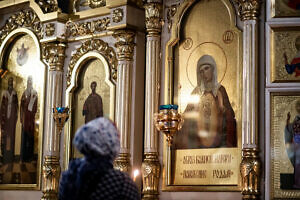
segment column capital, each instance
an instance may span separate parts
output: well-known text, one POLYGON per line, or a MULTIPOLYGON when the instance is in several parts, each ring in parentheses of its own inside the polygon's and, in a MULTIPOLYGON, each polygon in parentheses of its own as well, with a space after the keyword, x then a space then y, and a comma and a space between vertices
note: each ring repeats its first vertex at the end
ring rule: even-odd
POLYGON ((50 70, 53 71, 63 71, 65 56, 65 54, 66 44, 62 43, 56 43, 52 42, 50 43, 46 43, 42 45, 43 53, 43 57, 50 67, 50 70))
POLYGON ((134 44, 135 34, 135 32, 130 30, 125 29, 123 30, 118 30, 113 33, 113 37, 118 41, 115 44, 115 46, 117 50, 117 56, 119 61, 123 60, 127 60, 131 61, 133 58, 135 42, 134 44))
POLYGON ((162 11, 162 5, 159 3, 148 3, 144 5, 145 11, 145 20, 147 32, 150 34, 158 34, 160 31, 161 33, 162 23, 161 15, 162 11))
POLYGON ((238 13, 242 21, 249 20, 257 20, 259 15, 260 5, 262 1, 263 0, 235 0, 238 6, 238 13))

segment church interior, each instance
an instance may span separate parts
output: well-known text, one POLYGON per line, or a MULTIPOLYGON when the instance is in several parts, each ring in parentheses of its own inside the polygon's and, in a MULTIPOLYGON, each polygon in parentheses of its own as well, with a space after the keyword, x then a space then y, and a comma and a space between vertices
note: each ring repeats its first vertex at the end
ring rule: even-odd
POLYGON ((113 163, 113 168, 127 174, 136 185, 143 200, 226 200, 253 199, 276 200, 300 199, 300 0, 0 0, 0 190, 0 200, 58 200, 59 184, 62 172, 67 171, 70 161, 83 158, 83 154, 74 147, 76 129, 99 117, 109 118, 119 130, 120 151, 113 163))

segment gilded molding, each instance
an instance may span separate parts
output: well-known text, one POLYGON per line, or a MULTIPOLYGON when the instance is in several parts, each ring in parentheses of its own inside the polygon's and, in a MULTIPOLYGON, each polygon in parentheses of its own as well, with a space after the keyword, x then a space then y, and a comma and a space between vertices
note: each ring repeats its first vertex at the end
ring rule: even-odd
POLYGON ((109 17, 105 17, 97 20, 80 23, 77 23, 70 20, 66 23, 66 31, 65 35, 66 37, 73 36, 71 37, 82 36, 92 34, 94 34, 98 32, 101 32, 106 30, 110 23, 110 19, 109 17))
POLYGON ((48 37, 53 36, 55 32, 55 24, 53 23, 49 23, 45 25, 45 35, 48 37))
POLYGON ((134 41, 135 36, 135 32, 134 32, 130 30, 118 30, 114 32, 113 37, 116 38, 117 42, 115 44, 117 51, 118 60, 131 60, 133 59, 134 49, 135 44, 134 41))
POLYGON ((112 16, 112 20, 114 23, 118 23, 122 21, 124 13, 123 14, 123 9, 119 8, 114 10, 113 9, 112 16))
POLYGON ((50 70, 57 71, 63 71, 64 62, 65 58, 65 54, 66 44, 62 43, 46 43, 42 45, 43 55, 43 57, 49 65, 50 66, 50 70))
POLYGON ((235 0, 238 5, 238 13, 242 21, 249 20, 257 20, 259 15, 259 13, 260 5, 262 1, 260 0, 235 0))
POLYGON ((159 192, 158 188, 159 186, 160 168, 161 170, 160 164, 158 158, 158 154, 156 153, 145 153, 145 158, 142 164, 143 187, 143 189, 142 193, 143 195, 143 200, 148 200, 158 199, 159 192))
POLYGON ((42 170, 43 180, 43 190, 42 188, 43 195, 41 199, 42 200, 57 200, 58 195, 58 191, 60 174, 61 170, 59 161, 58 157, 54 156, 45 156, 42 170))
POLYGON ((158 3, 149 3, 144 6, 145 8, 145 20, 146 28, 149 33, 153 32, 157 32, 156 33, 161 31, 162 24, 161 15, 162 9, 162 5, 158 3))
POLYGON ((82 4, 80 5, 85 6, 90 6, 88 7, 93 8, 104 7, 106 4, 106 0, 87 0, 82 4))
POLYGON ((177 11, 177 9, 180 4, 175 4, 171 5, 171 6, 167 8, 167 18, 168 28, 168 32, 170 33, 172 26, 173 22, 173 18, 177 11))
POLYGON ((57 0, 35 0, 36 4, 37 3, 44 13, 47 13, 59 11, 58 3, 57 0))
POLYGON ((68 68, 67 81, 67 86, 70 86, 72 72, 76 63, 79 59, 79 58, 85 54, 90 51, 95 51, 99 53, 105 57, 108 62, 111 69, 111 76, 115 81, 117 78, 117 59, 116 54, 113 48, 108 45, 109 44, 100 39, 91 39, 86 41, 76 50, 76 51, 72 56, 70 62, 70 64, 68 68))
POLYGON ((129 153, 120 153, 116 159, 115 158, 114 164, 114 168, 120 171, 124 172, 131 173, 130 155, 129 153))
POLYGON ((43 26, 38 17, 32 10, 24 10, 26 11, 21 11, 14 14, 9 17, 5 24, 0 30, 0 46, 4 40, 9 33, 18 28, 23 27, 29 28, 31 30, 36 34, 39 39, 41 39, 43 36, 43 26))
POLYGON ((260 190, 259 192, 260 184, 261 166, 261 162, 258 155, 259 151, 257 149, 251 148, 247 148, 249 149, 243 149, 242 161, 240 165, 240 168, 242 180, 242 191, 243 199, 259 199, 259 198, 260 190))

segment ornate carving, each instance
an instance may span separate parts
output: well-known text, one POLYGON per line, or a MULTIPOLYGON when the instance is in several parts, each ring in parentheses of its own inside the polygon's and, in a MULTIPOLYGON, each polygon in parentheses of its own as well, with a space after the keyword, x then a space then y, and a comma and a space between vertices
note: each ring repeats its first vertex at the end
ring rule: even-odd
POLYGON ((260 182, 260 177, 261 163, 259 159, 258 152, 260 152, 256 149, 252 149, 250 148, 248 149, 243 149, 243 153, 242 160, 240 167, 241 174, 242 178, 242 191, 243 199, 259 199, 259 194, 260 194, 259 190, 260 182))
POLYGON ((48 23, 47 25, 46 23, 45 30, 45 35, 48 37, 52 36, 55 32, 55 24, 53 23, 48 23))
POLYGON ((96 8, 105 6, 106 4, 106 0, 87 0, 81 5, 86 6, 88 6, 92 8, 96 8))
POLYGON ((72 36, 72 37, 88 35, 90 34, 94 34, 97 32, 101 32, 105 30, 106 30, 110 23, 110 18, 108 17, 100 19, 97 20, 80 23, 76 23, 70 20, 66 23, 66 31, 65 36, 67 37, 72 36))
POLYGON ((79 58, 85 54, 90 51, 95 51, 99 53, 104 56, 109 63, 111 68, 111 76, 115 81, 117 77, 117 61, 116 54, 113 48, 111 47, 106 43, 100 39, 92 39, 84 42, 76 51, 72 56, 68 70, 67 79, 67 86, 70 86, 71 77, 73 69, 75 65, 79 58))
POLYGON ((114 10, 113 9, 112 17, 112 21, 115 23, 120 23, 118 22, 122 21, 123 17, 123 9, 119 8, 114 10))
POLYGON ((161 15, 162 5, 158 3, 149 3, 145 5, 145 17, 146 17, 145 21, 147 30, 149 33, 154 32, 160 32, 161 30, 162 23, 161 19, 161 15))
POLYGON ((120 153, 116 159, 115 158, 114 164, 114 168, 123 172, 125 172, 130 173, 131 171, 130 158, 130 154, 126 153, 120 153))
POLYGON ((261 1, 262 0, 235 0, 238 5, 238 8, 239 12, 238 13, 242 21, 247 20, 256 20, 258 18, 261 1))
POLYGON ((169 33, 172 27, 173 20, 172 19, 175 14, 176 14, 177 10, 177 7, 181 4, 177 3, 179 4, 174 4, 167 8, 167 19, 168 27, 168 31, 169 33))
POLYGON ((145 153, 145 158, 143 163, 142 164, 143 187, 143 192, 142 190, 143 196, 142 200, 151 199, 158 199, 159 192, 158 189, 159 184, 160 168, 160 164, 159 162, 157 153, 145 153))
POLYGON ((50 70, 63 71, 64 61, 65 57, 65 53, 66 45, 63 43, 46 43, 42 45, 43 55, 43 57, 49 65, 50 66, 50 70))
POLYGON ((43 195, 41 199, 42 200, 57 200, 58 193, 58 189, 60 174, 61 170, 59 161, 58 157, 54 156, 45 156, 42 172, 43 174, 43 190, 42 188, 43 195))
POLYGON ((106 0, 88 0, 81 2, 79 1, 81 0, 73 0, 72 9, 73 9, 73 13, 77 12, 78 7, 81 6, 89 6, 91 8, 95 8, 102 7, 106 6, 106 0))
POLYGON ((118 30, 114 32, 113 37, 114 37, 118 40, 117 41, 115 44, 115 46, 117 49, 118 60, 132 60, 133 56, 135 43, 134 42, 134 38, 135 34, 133 31, 129 30, 118 30))
POLYGON ((40 7, 44 13, 47 13, 59 11, 58 4, 57 0, 35 0, 35 1, 40 7))
POLYGON ((36 14, 31 10, 24 10, 26 11, 21 11, 15 14, 11 15, 4 25, 0 30, 0 45, 1 45, 3 41, 9 33, 18 28, 23 27, 29 28, 31 30, 36 34, 39 39, 41 39, 43 35, 43 26, 36 14))

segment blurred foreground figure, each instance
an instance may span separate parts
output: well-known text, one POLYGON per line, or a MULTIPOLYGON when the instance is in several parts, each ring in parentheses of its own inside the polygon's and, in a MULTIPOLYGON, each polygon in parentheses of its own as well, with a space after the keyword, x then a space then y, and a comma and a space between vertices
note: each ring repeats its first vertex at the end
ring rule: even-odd
POLYGON ((126 174, 117 170, 113 169, 113 162, 116 156, 118 155, 120 148, 119 134, 114 124, 108 119, 102 117, 93 120, 79 128, 76 133, 74 140, 74 145, 84 156, 84 158, 74 160, 70 162, 69 169, 62 174, 59 190, 59 199, 64 200, 140 200, 140 195, 136 186, 130 177, 126 174))

